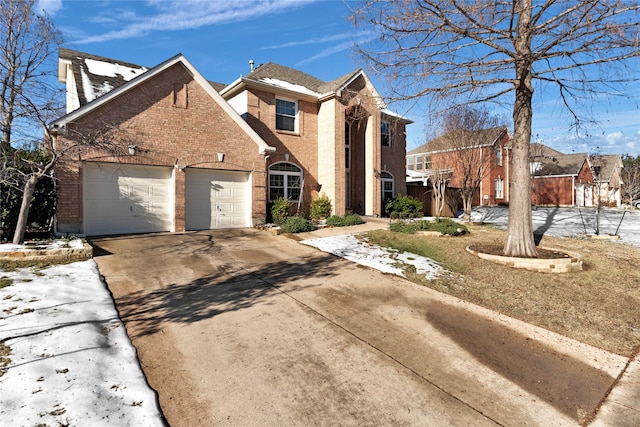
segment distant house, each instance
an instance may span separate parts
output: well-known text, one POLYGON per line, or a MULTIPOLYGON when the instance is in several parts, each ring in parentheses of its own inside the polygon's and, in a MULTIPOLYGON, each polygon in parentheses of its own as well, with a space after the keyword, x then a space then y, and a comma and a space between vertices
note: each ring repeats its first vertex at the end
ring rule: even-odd
POLYGON ((594 179, 588 153, 565 154, 539 143, 532 143, 530 149, 530 156, 532 204, 536 205, 563 206, 594 206, 594 179))
POLYGON ((430 184, 435 180, 446 180, 448 191, 447 214, 452 215, 461 208, 460 190, 471 185, 476 189, 473 199, 473 205, 493 205, 507 203, 509 199, 510 159, 510 146, 511 136, 507 127, 502 126, 488 129, 475 131, 462 131, 446 134, 408 152, 406 165, 408 193, 422 199, 426 215, 434 215, 430 184))
POLYGON ((595 155, 590 157, 591 164, 593 169, 596 186, 596 199, 598 196, 601 203, 608 206, 620 206, 622 202, 622 183, 621 176, 623 165, 621 155, 595 155))
POLYGON ((56 147, 69 149, 75 155, 62 157, 56 169, 58 195, 57 232, 90 235, 192 230, 254 226, 267 221, 269 202, 278 197, 287 197, 296 209, 306 213, 312 198, 324 192, 332 199, 334 213, 342 214, 350 210, 366 215, 381 215, 383 199, 405 191, 405 126, 412 122, 389 111, 362 69, 330 82, 324 82, 299 71, 269 63, 228 85, 210 82, 181 54, 150 68, 66 49, 59 49, 59 80, 66 84, 67 114, 50 124, 56 147))

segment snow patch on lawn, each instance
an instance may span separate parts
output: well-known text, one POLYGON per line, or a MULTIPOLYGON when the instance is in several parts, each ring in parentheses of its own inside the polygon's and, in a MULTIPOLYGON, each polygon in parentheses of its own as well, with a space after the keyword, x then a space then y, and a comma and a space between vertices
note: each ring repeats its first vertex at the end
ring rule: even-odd
POLYGON ((433 260, 418 255, 407 253, 400 253, 394 250, 370 244, 354 235, 342 235, 322 238, 304 240, 299 243, 317 248, 321 250, 368 267, 387 273, 405 277, 403 266, 410 265, 415 267, 417 273, 423 275, 430 281, 445 270, 433 260))
POLYGON ((10 361, 0 377, 0 425, 30 426, 39 425, 144 426, 164 426, 155 394, 148 385, 137 360, 136 353, 117 314, 112 298, 101 279, 95 262, 90 260, 42 269, 28 268, 0 272, 0 277, 14 282, 0 290, 0 342, 11 348, 10 361))

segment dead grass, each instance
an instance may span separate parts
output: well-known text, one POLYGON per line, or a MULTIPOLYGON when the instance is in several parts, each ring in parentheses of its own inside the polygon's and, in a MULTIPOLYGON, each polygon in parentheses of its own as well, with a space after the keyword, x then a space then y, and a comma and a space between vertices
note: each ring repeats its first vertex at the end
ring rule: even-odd
POLYGON ((581 253, 584 257, 583 271, 577 273, 551 274, 532 272, 495 264, 469 254, 464 248, 469 245, 503 245, 506 232, 487 226, 471 225, 470 234, 456 237, 442 237, 409 235, 380 230, 366 233, 371 242, 430 257, 452 273, 430 281, 416 275, 408 275, 411 280, 437 290, 594 346, 628 357, 632 355, 635 347, 640 345, 640 317, 637 312, 640 302, 640 248, 607 241, 544 237, 540 245, 581 253))

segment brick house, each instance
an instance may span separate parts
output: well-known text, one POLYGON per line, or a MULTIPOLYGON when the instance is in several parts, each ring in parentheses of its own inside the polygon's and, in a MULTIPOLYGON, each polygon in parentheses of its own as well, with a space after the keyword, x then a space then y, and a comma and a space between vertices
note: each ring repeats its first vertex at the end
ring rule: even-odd
POLYGON ((594 171, 594 177, 596 185, 596 201, 598 196, 601 202, 605 205, 613 207, 619 207, 622 203, 622 181, 621 176, 623 165, 622 159, 620 155, 616 154, 614 155, 595 155, 590 157, 590 161, 594 171))
POLYGON ((408 193, 422 199, 426 215, 434 215, 430 181, 445 180, 448 191, 446 214, 453 216, 461 207, 461 199, 459 194, 462 187, 476 187, 472 205, 494 205, 508 202, 509 198, 510 133, 507 127, 502 126, 488 129, 475 131, 461 131, 444 135, 408 152, 406 158, 407 180, 408 193), (470 179, 476 182, 469 183, 470 179))
POLYGON ((588 207, 594 205, 594 179, 588 153, 579 153, 565 154, 539 143, 532 143, 530 150, 530 159, 532 204, 545 206, 566 206, 588 207))
POLYGON ((51 123, 50 129, 58 148, 70 150, 60 160, 56 169, 58 195, 57 232, 95 235, 255 226, 266 222, 268 202, 278 196, 285 196, 305 213, 312 198, 324 192, 332 199, 335 213, 342 214, 350 210, 366 215, 381 215, 383 198, 405 190, 405 125, 411 122, 388 111, 366 75, 360 70, 332 82, 325 82, 296 70, 274 64, 266 64, 228 86, 207 81, 183 55, 177 55, 150 69, 136 65, 65 49, 59 49, 59 80, 67 85, 67 114, 51 123))

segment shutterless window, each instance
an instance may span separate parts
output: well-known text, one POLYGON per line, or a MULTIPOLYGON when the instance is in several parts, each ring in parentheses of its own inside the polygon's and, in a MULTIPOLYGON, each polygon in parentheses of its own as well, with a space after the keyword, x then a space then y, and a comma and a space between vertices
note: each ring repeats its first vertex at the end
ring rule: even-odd
POLYGON ((495 190, 495 198, 500 199, 504 198, 503 193, 503 180, 499 178, 494 180, 495 190))
POLYGON ((423 160, 422 156, 417 156, 416 158, 417 162, 416 166, 416 170, 423 170, 423 160))
POLYGON ((416 169, 415 168, 415 157, 413 156, 409 156, 407 159, 407 169, 412 170, 416 169))
POLYGON ((381 138, 381 146, 386 147, 390 147, 391 145, 390 128, 390 123, 382 120, 381 124, 381 128, 380 132, 381 138))
POLYGON ((498 147, 496 151, 496 164, 499 166, 503 165, 502 164, 502 151, 501 147, 498 147))
POLYGON ((298 201, 300 197, 302 178, 302 169, 295 165, 290 163, 278 163, 273 165, 269 169, 269 200, 272 201, 280 197, 282 197, 291 201, 298 201))
POLYGON ((276 130, 280 130, 294 132, 296 131, 296 124, 297 106, 295 101, 291 101, 280 99, 276 99, 276 130))

